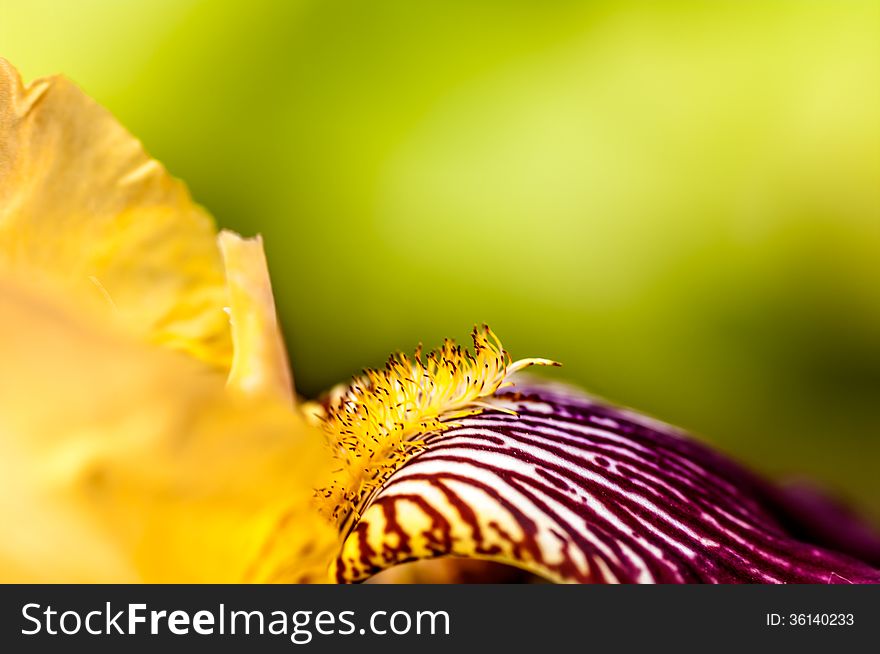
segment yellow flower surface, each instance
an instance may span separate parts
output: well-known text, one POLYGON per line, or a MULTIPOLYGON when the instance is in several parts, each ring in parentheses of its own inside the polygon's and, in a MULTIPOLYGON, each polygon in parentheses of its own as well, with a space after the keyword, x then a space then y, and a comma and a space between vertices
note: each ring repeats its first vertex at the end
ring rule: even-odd
POLYGON ((63 77, 41 79, 24 88, 14 68, 0 59, 0 271, 6 277, 16 277, 49 290, 81 311, 93 312, 146 342, 182 350, 223 369, 231 362, 231 344, 227 316, 223 313, 227 291, 212 219, 192 201, 184 184, 172 178, 112 116, 63 77))
POLYGON ((224 234, 225 267, 211 218, 191 201, 184 185, 170 177, 112 117, 63 78, 40 80, 25 88, 7 62, 0 61, 0 312, 0 475, 4 480, 0 516, 7 527, 0 542, 0 578, 4 581, 323 581, 339 537, 312 509, 313 489, 322 483, 328 458, 321 434, 291 409, 292 392, 260 243, 224 234))
POLYGON ((230 321, 234 346, 234 354, 227 384, 249 395, 269 394, 289 403, 294 400, 293 385, 286 352, 276 313, 269 275, 261 238, 247 240, 225 230, 218 238, 223 255, 227 280, 230 321))
POLYGON ((286 404, 262 398, 258 401, 227 391, 224 376, 200 362, 131 341, 53 305, 34 294, 4 283, 0 295, 0 358, 0 476, 5 480, 0 510, 6 528, 0 543, 0 579, 7 581, 192 581, 297 580, 321 578, 335 549, 336 534, 315 517, 311 504, 312 489, 321 482, 325 454, 318 437, 286 404), (317 569, 310 557, 319 555, 317 569))

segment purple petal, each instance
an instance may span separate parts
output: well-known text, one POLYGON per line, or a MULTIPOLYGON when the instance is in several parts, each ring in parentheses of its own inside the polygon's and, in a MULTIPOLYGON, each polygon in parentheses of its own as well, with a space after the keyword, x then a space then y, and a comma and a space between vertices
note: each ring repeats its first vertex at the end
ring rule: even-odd
POLYGON ((870 536, 855 529, 853 521, 815 520, 791 494, 782 493, 743 468, 672 427, 639 414, 599 402, 570 387, 521 378, 515 388, 498 393, 493 402, 517 415, 491 410, 457 421, 454 427, 427 439, 428 447, 395 473, 384 485, 346 541, 336 567, 341 581, 359 581, 391 565, 422 558, 450 555, 484 558, 519 566, 553 580, 584 583, 647 582, 859 583, 880 582, 880 570, 850 554, 873 554, 870 536), (846 533, 860 535, 848 549, 842 541, 846 533), (829 537, 834 525, 848 524, 850 529, 829 537))

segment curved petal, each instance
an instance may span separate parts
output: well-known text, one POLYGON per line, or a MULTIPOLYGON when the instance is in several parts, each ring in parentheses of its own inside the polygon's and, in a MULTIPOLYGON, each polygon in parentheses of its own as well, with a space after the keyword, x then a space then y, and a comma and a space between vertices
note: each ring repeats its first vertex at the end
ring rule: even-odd
POLYGON ((228 297, 213 222, 206 212, 193 203, 184 185, 171 177, 113 117, 62 76, 38 80, 25 87, 13 67, 0 58, 0 272, 52 290, 80 311, 88 309, 105 320, 121 325, 130 335, 187 352, 224 369, 230 365, 231 349, 227 316, 222 312, 228 297))
POLYGON ((250 395, 268 394, 290 403, 295 399, 292 378, 282 334, 277 318, 269 273, 261 237, 245 239, 234 233, 224 230, 218 237, 224 263, 229 294, 229 311, 234 353, 227 385, 250 395))
POLYGON ((5 526, 0 543, 0 582, 168 582, 327 581, 327 570, 338 549, 338 532, 318 516, 312 490, 327 479, 330 460, 320 432, 306 424, 285 402, 270 396, 253 397, 227 392, 225 374, 201 362, 128 339, 102 327, 92 316, 72 315, 51 299, 0 278, 0 471, 0 521, 5 526))
POLYGON ((787 528, 775 491, 745 470, 673 428, 630 411, 605 405, 569 387, 519 379, 515 388, 495 394, 495 408, 455 421, 454 427, 424 440, 425 451, 415 456, 386 481, 344 543, 334 574, 341 581, 358 581, 395 564, 423 558, 451 555, 485 558, 519 566, 552 580, 567 582, 761 582, 880 582, 880 570, 849 556, 801 539, 787 528))

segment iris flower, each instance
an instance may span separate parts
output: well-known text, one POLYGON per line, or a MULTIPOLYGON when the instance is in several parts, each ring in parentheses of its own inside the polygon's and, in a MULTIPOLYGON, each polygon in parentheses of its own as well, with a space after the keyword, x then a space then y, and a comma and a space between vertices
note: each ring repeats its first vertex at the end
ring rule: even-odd
POLYGON ((261 241, 215 230, 212 220, 111 116, 63 77, 41 79, 25 87, 10 64, 0 61, 0 476, 3 481, 0 580, 34 582, 357 582, 401 563, 434 559, 465 571, 469 560, 496 562, 554 582, 880 582, 880 542, 854 519, 815 494, 781 490, 671 426, 591 397, 575 387, 527 375, 529 366, 556 365, 545 359, 512 360, 488 327, 474 329, 472 352, 449 341, 431 353, 394 354, 384 369, 369 371, 311 403, 296 396, 280 331, 261 241))

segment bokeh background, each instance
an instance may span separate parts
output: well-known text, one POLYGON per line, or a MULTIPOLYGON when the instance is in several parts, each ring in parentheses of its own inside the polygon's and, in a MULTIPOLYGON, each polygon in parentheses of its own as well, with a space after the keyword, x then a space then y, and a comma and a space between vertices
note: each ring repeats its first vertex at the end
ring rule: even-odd
POLYGON ((770 475, 811 477, 880 519, 880 2, 579 2, 563 0, 311 0, 155 0, 136 2, 105 0, 4 0, 0 6, 0 51, 29 78, 63 71, 114 112, 226 227, 264 235, 299 391, 310 396, 398 349, 466 335, 474 322, 490 322, 514 356, 544 355, 565 362, 564 375, 597 393, 688 428, 770 475))

